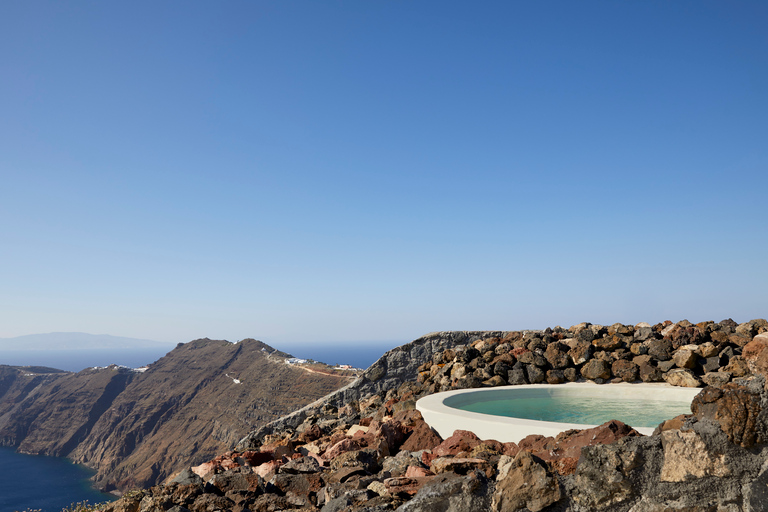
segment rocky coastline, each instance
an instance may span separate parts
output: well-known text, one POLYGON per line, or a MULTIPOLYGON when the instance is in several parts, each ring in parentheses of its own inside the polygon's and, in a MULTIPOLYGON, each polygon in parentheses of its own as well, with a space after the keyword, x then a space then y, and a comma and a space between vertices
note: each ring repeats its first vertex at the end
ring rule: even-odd
POLYGON ((355 382, 296 412, 249 433, 229 452, 183 471, 163 485, 132 492, 104 508, 103 512, 204 511, 260 512, 281 510, 428 511, 675 512, 743 512, 767 510, 768 498, 768 321, 756 320, 740 324, 729 320, 694 324, 688 322, 602 326, 585 323, 567 328, 557 327, 541 331, 434 333, 385 354, 355 382), (471 432, 457 431, 445 440, 429 427, 414 408, 417 398, 443 390, 545 382, 553 384, 584 379, 608 385, 612 382, 667 382, 672 385, 702 387, 688 414, 662 422, 652 436, 643 436, 616 420, 592 429, 567 431, 554 438, 532 435, 515 444, 479 439, 471 432))
POLYGON ((237 343, 220 340, 199 339, 178 346, 143 371, 117 366, 90 368, 74 373, 47 368, 0 366, 0 444, 25 453, 65 457, 96 470, 94 485, 102 490, 120 492, 139 487, 147 487, 164 481, 172 474, 204 458, 210 458, 230 448, 251 430, 291 412, 296 407, 312 402, 349 383, 354 378, 321 365, 292 365, 285 362, 292 357, 256 340, 243 340, 237 343))

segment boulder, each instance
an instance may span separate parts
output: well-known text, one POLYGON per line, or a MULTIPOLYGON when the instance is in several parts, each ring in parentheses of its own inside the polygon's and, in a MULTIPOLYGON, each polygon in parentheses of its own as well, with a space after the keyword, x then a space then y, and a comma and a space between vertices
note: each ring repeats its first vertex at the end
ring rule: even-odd
POLYGON ((600 379, 609 379, 611 376, 611 367, 607 362, 596 359, 590 359, 581 369, 581 375, 586 378, 591 380, 600 379))
POLYGON ((507 378, 510 385, 520 385, 529 384, 526 376, 525 367, 522 363, 518 361, 508 373, 507 378))
POLYGON ((525 365, 526 374, 528 381, 532 384, 540 383, 544 381, 546 376, 545 371, 538 366, 531 364, 525 365))
POLYGON ((702 381, 708 386, 718 387, 722 387, 730 381, 731 374, 727 372, 719 372, 709 372, 702 376, 702 381))
POLYGON ((693 414, 699 419, 707 418, 717 422, 730 441, 745 448, 768 441, 768 433, 763 419, 760 395, 743 386, 731 383, 725 385, 721 388, 707 387, 694 398, 691 406, 693 414))
POLYGON ((684 387, 697 387, 701 386, 701 383, 690 370, 684 369, 674 369, 664 374, 663 378, 669 385, 684 387))
POLYGON ((499 463, 499 470, 496 481, 496 486, 491 505, 491 511, 502 512, 526 509, 532 512, 538 512, 555 503, 561 499, 561 491, 556 477, 549 472, 544 461, 526 451, 520 451, 514 459, 505 456, 499 463))
POLYGON ((663 460, 660 478, 661 482, 681 482, 691 478, 700 478, 706 476, 724 477, 731 473, 725 463, 725 454, 710 453, 706 445, 697 432, 690 430, 686 431, 676 430, 669 430, 661 433, 663 449, 663 460))
POLYGON ((592 343, 598 350, 612 351, 624 346, 625 344, 624 340, 622 336, 617 334, 611 335, 593 340, 592 343))
POLYGON ((620 359, 611 364, 611 373, 625 382, 633 382, 637 380, 639 376, 639 368, 634 362, 620 359))
POLYGON ((667 339, 651 339, 646 342, 649 351, 646 353, 658 361, 666 361, 671 359, 673 351, 672 342, 667 339))
POLYGON ((468 452, 475 446, 480 443, 480 439, 472 432, 463 430, 456 430, 452 435, 436 447, 432 449, 432 454, 438 457, 445 456, 454 456, 458 453, 463 451, 468 452))
POLYGON ((754 337, 754 339, 744 346, 742 356, 746 362, 749 369, 752 373, 762 375, 768 378, 768 333, 763 333, 754 337))
POLYGON ((305 457, 301 457, 291 460, 280 467, 278 472, 283 473, 295 474, 304 473, 314 473, 320 471, 322 469, 317 459, 306 456, 305 457))
POLYGON ((747 375, 751 372, 746 361, 743 357, 738 355, 734 355, 734 356, 730 358, 728 364, 722 369, 725 371, 731 373, 733 377, 742 377, 747 375))
POLYGON ((483 472, 475 471, 464 476, 451 473, 446 473, 432 477, 425 483, 421 487, 412 499, 398 508, 398 512, 473 512, 489 510, 491 503, 489 492, 489 483, 483 472))
POLYGON ((680 348, 675 352, 673 356, 673 360, 678 368, 686 368, 690 369, 695 367, 698 356, 695 349, 680 348))
POLYGON ((324 460, 330 461, 337 457, 343 453, 360 449, 363 445, 358 440, 352 439, 344 438, 326 450, 326 451, 323 455, 324 460))
POLYGON ((615 443, 621 438, 639 436, 640 434, 628 425, 616 420, 612 420, 599 426, 588 429, 578 430, 570 430, 560 433, 554 438, 529 438, 525 443, 521 442, 522 447, 530 444, 529 451, 543 460, 548 462, 554 471, 561 475, 568 475, 574 472, 582 450, 586 446, 615 443))
POLYGON ((546 382, 549 384, 560 384, 565 382, 566 378, 564 372, 561 370, 548 370, 546 373, 546 382))
POLYGON ((448 472, 451 472, 459 474, 466 474, 470 471, 476 469, 484 469, 489 463, 485 460, 480 458, 458 457, 438 457, 431 462, 430 469, 432 473, 437 474, 448 472))
POLYGON ((544 356, 551 366, 555 369, 562 369, 568 367, 570 363, 570 358, 568 354, 569 347, 559 342, 549 343, 544 353, 544 356))
POLYGON ((409 497, 415 495, 424 484, 430 481, 434 477, 430 476, 426 476, 424 477, 394 477, 385 479, 383 483, 388 493, 395 495, 400 495, 409 497))
POLYGON ((569 351, 568 354, 574 365, 578 366, 585 363, 591 358, 593 351, 593 347, 590 341, 579 340, 569 351))
POLYGON ((442 439, 423 419, 416 422, 411 433, 404 443, 402 444, 401 449, 409 451, 430 450, 437 446, 444 441, 442 439))
POLYGON ((624 443, 620 441, 614 444, 590 446, 584 447, 574 476, 574 488, 572 492, 572 499, 585 510, 591 511, 614 510, 614 505, 628 503, 636 497, 636 491, 629 476, 632 470, 639 466, 645 458, 649 455, 640 443, 624 443))

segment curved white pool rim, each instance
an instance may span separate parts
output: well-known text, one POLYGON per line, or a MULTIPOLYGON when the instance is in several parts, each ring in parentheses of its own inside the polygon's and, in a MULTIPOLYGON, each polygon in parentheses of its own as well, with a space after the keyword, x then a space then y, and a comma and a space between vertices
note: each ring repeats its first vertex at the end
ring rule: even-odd
MULTIPOLYGON (((457 390, 437 393, 419 399, 416 404, 425 421, 445 439, 458 429, 472 431, 481 439, 492 439, 502 442, 518 442, 525 437, 532 434, 554 436, 566 430, 591 428, 598 425, 562 423, 533 420, 484 414, 461 410, 455 407, 478 401, 485 401, 517 395, 529 398, 558 396, 563 397, 574 396, 595 398, 644 399, 680 401, 690 402, 702 389, 671 386, 665 383, 641 383, 597 384, 589 382, 550 385, 546 384, 519 385, 457 390)), ((649 435, 653 432, 654 428, 634 428, 642 434, 649 435)))

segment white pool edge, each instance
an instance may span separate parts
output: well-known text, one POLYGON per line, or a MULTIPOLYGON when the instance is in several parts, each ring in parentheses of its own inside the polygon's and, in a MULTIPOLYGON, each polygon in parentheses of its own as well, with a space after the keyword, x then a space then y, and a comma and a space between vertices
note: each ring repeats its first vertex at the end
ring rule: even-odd
MULTIPOLYGON (((525 437, 532 434, 539 434, 545 436, 554 436, 566 430, 592 428, 598 425, 590 425, 550 422, 490 415, 461 410, 445 404, 445 400, 465 395, 469 401, 473 395, 489 395, 527 390, 533 390, 537 395, 548 396, 567 394, 585 394, 592 397, 601 396, 617 398, 664 399, 690 402, 702 389, 677 387, 664 383, 635 383, 597 384, 590 382, 577 382, 561 384, 532 384, 456 390, 437 393, 422 398, 417 401, 416 406, 426 422, 444 439, 452 435, 455 430, 466 430, 474 432, 480 439, 492 439, 502 442, 518 442, 525 437)), ((634 429, 645 435, 650 435, 654 429, 641 427, 634 429)))

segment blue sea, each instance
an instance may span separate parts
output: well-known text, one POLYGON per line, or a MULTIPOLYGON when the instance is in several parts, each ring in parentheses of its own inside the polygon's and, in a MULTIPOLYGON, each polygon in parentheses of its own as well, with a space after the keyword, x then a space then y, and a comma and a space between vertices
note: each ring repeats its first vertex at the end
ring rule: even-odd
POLYGON ((65 458, 35 456, 16 453, 13 448, 0 447, 0 481, 3 482, 0 492, 0 511, 5 512, 24 511, 28 509, 50 512, 58 512, 74 503, 86 501, 92 504, 115 500, 114 496, 101 493, 91 487, 89 479, 93 473, 85 467, 73 464, 65 458))
POLYGON ((390 342, 363 342, 355 344, 325 344, 321 343, 309 345, 292 345, 278 348, 299 358, 310 359, 332 365, 343 364, 348 364, 356 368, 366 369, 388 351, 407 342, 405 341, 392 341, 390 342))

